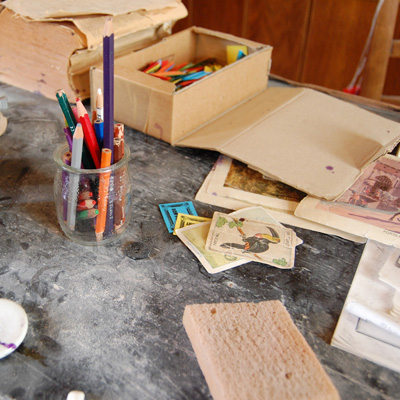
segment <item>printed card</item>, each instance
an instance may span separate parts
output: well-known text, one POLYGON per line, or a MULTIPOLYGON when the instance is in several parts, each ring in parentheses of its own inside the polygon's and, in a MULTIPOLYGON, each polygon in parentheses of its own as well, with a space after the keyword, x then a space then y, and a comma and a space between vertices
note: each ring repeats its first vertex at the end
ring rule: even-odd
POLYGON ((176 230, 177 235, 187 247, 191 250, 207 271, 208 273, 213 274, 221 272, 238 266, 249 262, 249 260, 233 256, 229 256, 219 253, 209 251, 205 249, 207 237, 211 223, 210 221, 187 226, 176 230))
POLYGON ((159 207, 165 223, 169 232, 173 233, 175 226, 176 220, 179 213, 193 215, 197 216, 197 213, 192 202, 190 201, 186 201, 188 202, 170 203, 160 204, 159 207))
POLYGON ((294 231, 279 225, 242 218, 236 218, 227 214, 216 212, 213 217, 207 238, 206 245, 207 250, 263 263, 280 268, 287 269, 294 267, 295 249, 297 242, 296 235, 294 231))
POLYGON ((187 226, 203 222, 209 221, 212 219, 210 218, 193 215, 178 213, 177 217, 173 234, 176 235, 176 230, 187 226))

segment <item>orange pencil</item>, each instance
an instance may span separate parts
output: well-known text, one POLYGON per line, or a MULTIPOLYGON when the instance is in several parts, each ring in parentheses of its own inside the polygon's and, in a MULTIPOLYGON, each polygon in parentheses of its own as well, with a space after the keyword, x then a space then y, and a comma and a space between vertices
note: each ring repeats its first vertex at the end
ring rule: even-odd
MULTIPOLYGON (((123 183, 124 181, 124 171, 118 171, 115 175, 115 182, 116 198, 114 202, 114 221, 115 229, 117 230, 124 224, 125 220, 125 209, 124 204, 125 188, 123 183)), ((124 155, 124 124, 118 123, 114 125, 114 163, 116 163, 122 159, 124 155)))
MULTIPOLYGON (((96 219, 96 225, 95 230, 97 242, 103 240, 103 234, 105 229, 107 212, 108 197, 109 193, 110 178, 111 172, 101 173, 100 180, 98 198, 98 210, 99 212, 96 219)), ((101 168, 105 168, 111 165, 112 150, 103 147, 101 158, 101 168)))
POLYGON ((77 98, 76 101, 76 106, 78 114, 79 120, 82 126, 84 135, 84 139, 96 168, 100 168, 100 151, 94 130, 92 125, 88 114, 81 100, 77 98))

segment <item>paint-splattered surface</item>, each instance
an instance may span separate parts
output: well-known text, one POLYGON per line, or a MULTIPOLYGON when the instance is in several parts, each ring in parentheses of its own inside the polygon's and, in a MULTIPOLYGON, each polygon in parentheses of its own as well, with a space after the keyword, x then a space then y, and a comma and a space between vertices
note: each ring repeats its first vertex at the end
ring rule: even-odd
MULTIPOLYGON (((127 128, 126 141, 132 152, 130 167, 133 178, 134 216, 122 241, 115 245, 97 248, 82 247, 67 240, 57 224, 52 189, 55 166, 52 159, 53 149, 64 140, 62 115, 57 102, 1 84, 0 91, 7 95, 9 106, 4 112, 10 123, 0 142, 0 296, 14 300, 23 306, 29 318, 28 333, 22 345, 12 354, 0 362, 0 395, 18 399, 65 399, 70 390, 83 390, 87 399, 159 399, 212 399, 182 325, 183 308, 187 303, 275 300, 281 300, 339 390, 342 398, 396 399, 400 390, 399 375, 330 346, 330 341, 364 245, 296 228, 305 243, 297 248, 295 269, 285 271, 255 263, 250 263, 216 275, 209 275, 176 236, 168 233, 158 208, 159 204, 192 200, 219 154, 211 152, 177 148, 127 128)), ((198 215, 211 217, 214 210, 225 211, 202 203, 194 202, 198 215)))

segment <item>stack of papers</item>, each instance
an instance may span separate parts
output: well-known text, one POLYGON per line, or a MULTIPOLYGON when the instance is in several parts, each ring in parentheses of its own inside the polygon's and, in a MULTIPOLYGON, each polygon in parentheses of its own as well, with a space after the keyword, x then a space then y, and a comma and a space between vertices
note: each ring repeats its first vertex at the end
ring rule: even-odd
POLYGON ((233 210, 239 210, 252 206, 261 206, 267 209, 269 214, 277 221, 281 223, 337 236, 357 242, 365 242, 364 238, 312 221, 298 217, 294 213, 301 200, 305 198, 306 194, 292 187, 258 172, 238 161, 221 154, 197 193, 195 199, 205 203, 233 210))
POLYGON ((400 373, 400 321, 398 312, 399 302, 398 276, 400 269, 396 264, 400 254, 399 250, 375 241, 368 241, 366 245, 346 301, 331 342, 332 345, 391 369, 400 373), (392 279, 393 275, 398 278, 392 279))

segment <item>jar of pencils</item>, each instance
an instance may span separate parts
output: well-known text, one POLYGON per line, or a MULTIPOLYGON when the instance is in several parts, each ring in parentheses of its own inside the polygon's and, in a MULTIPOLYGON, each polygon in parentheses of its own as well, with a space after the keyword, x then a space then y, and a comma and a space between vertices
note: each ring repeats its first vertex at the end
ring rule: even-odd
MULTIPOLYGON (((131 186, 131 180, 128 167, 128 162, 130 158, 130 152, 128 146, 124 145, 124 155, 119 161, 104 168, 93 169, 75 168, 71 166, 71 154, 66 143, 56 148, 53 155, 57 168, 54 180, 54 195, 58 221, 64 234, 73 241, 83 245, 95 246, 107 244, 118 240, 125 231, 130 219, 132 211, 131 186)), ((103 149, 104 153, 109 149, 103 149)))

